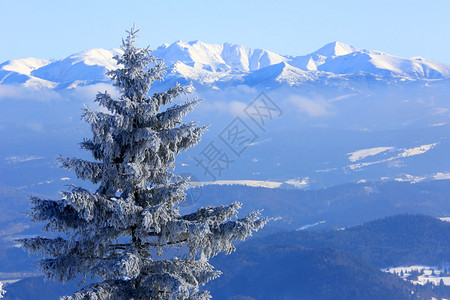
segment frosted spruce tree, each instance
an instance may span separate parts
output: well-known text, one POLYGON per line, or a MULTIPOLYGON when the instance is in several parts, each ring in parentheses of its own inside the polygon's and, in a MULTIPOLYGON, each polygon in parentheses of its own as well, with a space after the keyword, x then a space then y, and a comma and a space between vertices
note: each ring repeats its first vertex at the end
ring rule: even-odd
POLYGON ((138 48, 134 45, 137 31, 133 28, 122 45, 123 55, 114 57, 119 68, 108 73, 122 96, 115 100, 106 92, 97 94, 96 101, 106 109, 107 113, 85 109, 83 117, 91 126, 93 137, 82 142, 81 147, 91 152, 95 161, 88 161, 76 158, 60 158, 61 167, 73 170, 78 178, 91 181, 99 187, 94 193, 77 185, 62 193, 61 200, 31 199, 33 206, 30 215, 35 222, 46 222, 45 230, 60 234, 55 238, 36 237, 19 240, 28 252, 44 254, 44 259, 40 260, 40 268, 47 278, 61 282, 73 281, 77 275, 102 277, 103 281, 91 284, 65 299, 210 299, 208 291, 199 292, 199 287, 222 274, 208 263, 208 259, 222 252, 230 253, 235 249, 231 241, 245 238, 268 221, 255 212, 242 219, 235 218, 241 203, 218 207, 205 207, 192 214, 180 215, 177 205, 185 199, 185 191, 188 186, 187 179, 173 174, 175 155, 197 144, 206 128, 195 123, 182 123, 181 118, 192 110, 199 100, 195 99, 161 110, 176 98, 188 93, 185 88, 177 84, 166 91, 148 96, 153 82, 162 80, 166 69, 161 61, 153 57, 150 50, 138 48), (179 256, 164 260, 161 255, 173 247, 179 247, 179 256))
POLYGON ((7 292, 3 289, 3 284, 0 280, 0 299, 4 297, 3 295, 7 292))

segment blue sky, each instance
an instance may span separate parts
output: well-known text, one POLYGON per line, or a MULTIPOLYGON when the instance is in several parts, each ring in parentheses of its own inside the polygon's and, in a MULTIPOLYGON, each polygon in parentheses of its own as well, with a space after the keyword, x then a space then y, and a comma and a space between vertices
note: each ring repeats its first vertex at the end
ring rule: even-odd
POLYGON ((391 54, 405 57, 420 56, 450 64, 450 0, 409 1, 401 0, 381 0, 373 1, 357 0, 259 1, 202 1, 198 0, 188 1, 126 1, 80 0, 76 1, 24 0, 0 0, 0 32, 1 39, 0 62, 13 58, 32 57, 58 59, 91 48, 115 48, 119 46, 125 30, 131 27, 134 21, 141 30, 139 45, 144 46, 149 45, 154 48, 164 43, 171 43, 178 40, 199 40, 209 43, 231 42, 255 48, 262 48, 282 54, 303 55, 316 50, 327 43, 337 40, 361 48, 384 51, 391 54))

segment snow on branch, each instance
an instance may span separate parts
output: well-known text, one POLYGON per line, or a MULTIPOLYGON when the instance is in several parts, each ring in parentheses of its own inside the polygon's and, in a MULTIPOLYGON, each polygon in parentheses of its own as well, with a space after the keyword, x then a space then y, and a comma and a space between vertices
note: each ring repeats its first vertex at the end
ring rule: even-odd
POLYGON ((90 299, 113 300, 126 300, 131 298, 130 292, 133 290, 131 281, 123 280, 108 280, 98 283, 91 284, 79 291, 70 296, 63 296, 60 300, 83 300, 90 299))
POLYGON ((188 101, 184 103, 175 105, 163 112, 158 114, 150 120, 144 125, 147 127, 151 127, 157 130, 169 128, 169 129, 181 124, 181 119, 187 114, 192 111, 194 106, 200 103, 200 100, 196 99, 188 101))
POLYGON ((187 95, 187 88, 182 86, 177 83, 176 85, 172 87, 168 90, 167 91, 153 94, 153 96, 148 99, 147 102, 151 103, 155 103, 154 104, 158 110, 160 106, 161 106, 170 104, 173 100, 174 99, 183 95, 187 95))
POLYGON ((103 172, 103 163, 91 162, 82 159, 74 158, 69 158, 59 157, 60 166, 63 168, 69 169, 74 171, 77 177, 83 180, 87 179, 91 181, 91 182, 95 184, 99 182, 102 178, 103 172))
POLYGON ((220 223, 237 216, 237 211, 241 208, 242 204, 239 202, 235 202, 229 206, 225 206, 213 207, 209 206, 201 208, 196 212, 188 215, 183 215, 182 219, 190 221, 199 221, 207 219, 210 219, 216 222, 220 223))
POLYGON ((82 218, 80 216, 75 209, 61 200, 49 200, 41 199, 37 197, 31 197, 32 211, 28 214, 34 222, 47 222, 44 229, 48 231, 58 231, 67 232, 73 229, 76 229, 86 224, 86 221, 82 218))

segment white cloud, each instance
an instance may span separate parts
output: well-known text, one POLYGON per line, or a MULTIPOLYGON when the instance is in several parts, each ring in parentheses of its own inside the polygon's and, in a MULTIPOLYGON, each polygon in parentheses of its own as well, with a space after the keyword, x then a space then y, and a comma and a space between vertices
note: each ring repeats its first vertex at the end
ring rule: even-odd
POLYGON ((432 177, 436 180, 446 180, 450 179, 450 172, 439 172, 437 173, 432 177))
POLYGON ((6 84, 4 85, 0 85, 0 101, 9 100, 32 100, 42 102, 48 102, 58 100, 62 100, 63 98, 59 93, 47 88, 37 89, 30 88, 19 86, 6 84))
POLYGON ((248 86, 249 85, 237 85, 231 90, 239 93, 245 93, 250 95, 251 94, 257 94, 258 92, 258 90, 256 88, 248 86))
POLYGON ((320 117, 329 116, 334 114, 333 106, 324 100, 319 98, 315 99, 311 99, 304 97, 296 95, 292 95, 287 98, 288 103, 294 105, 301 114, 305 114, 310 117, 320 117))
POLYGON ((44 127, 42 123, 40 122, 30 122, 23 124, 23 126, 33 131, 38 132, 42 132, 44 129, 44 127))
POLYGON ((229 109, 230 113, 234 116, 245 117, 246 115, 244 109, 249 105, 247 104, 242 102, 236 101, 232 101, 229 105, 229 109))
POLYGON ((244 111, 248 104, 238 101, 225 102, 225 101, 205 101, 195 109, 197 112, 204 113, 216 112, 224 113, 228 114, 234 117, 245 117, 247 116, 244 111))
POLYGON ((22 156, 10 156, 5 158, 6 161, 11 164, 21 163, 34 160, 45 159, 45 157, 41 157, 29 155, 24 155, 22 156))
POLYGON ((207 113, 215 111, 225 111, 227 108, 227 103, 222 101, 203 101, 201 104, 196 107, 196 111, 199 112, 203 113, 207 113))
POLYGON ((446 122, 440 122, 442 123, 437 123, 429 124, 430 127, 436 127, 443 126, 447 124, 446 122))
POLYGON ((327 168, 329 169, 325 169, 315 170, 315 172, 320 173, 326 173, 337 170, 337 168, 327 168))
POLYGON ((106 83, 98 83, 96 84, 84 86, 77 86, 73 88, 71 95, 74 99, 80 99, 84 100, 81 102, 86 102, 94 100, 98 92, 103 92, 107 91, 113 98, 117 98, 119 95, 119 93, 116 87, 115 88, 112 84, 106 83))

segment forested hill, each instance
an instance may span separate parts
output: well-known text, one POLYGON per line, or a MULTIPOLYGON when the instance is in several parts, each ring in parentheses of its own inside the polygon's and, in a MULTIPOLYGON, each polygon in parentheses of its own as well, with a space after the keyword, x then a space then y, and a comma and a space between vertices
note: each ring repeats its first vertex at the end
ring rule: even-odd
POLYGON ((430 299, 437 290, 429 286, 414 286, 396 276, 381 272, 379 268, 413 264, 435 265, 450 261, 450 224, 433 217, 421 215, 397 215, 344 229, 322 232, 300 231, 282 232, 259 238, 255 238, 239 246, 236 253, 229 256, 221 255, 213 260, 213 265, 225 273, 221 278, 211 283, 211 288, 216 299, 226 299, 238 295, 242 296, 234 299, 430 299))
POLYGON ((303 231, 288 232, 272 235, 262 240, 255 240, 251 243, 269 243, 277 245, 301 245, 308 248, 316 248, 329 247, 339 249, 353 254, 381 268, 394 266, 414 264, 437 265, 446 261, 450 261, 450 223, 430 216, 418 215, 397 215, 340 230, 321 232, 303 231))
POLYGON ((212 282, 208 286, 214 298, 219 300, 226 299, 244 300, 259 299, 320 299, 324 300, 349 299, 389 299, 393 300, 420 299, 431 299, 432 292, 424 289, 418 290, 411 284, 394 275, 385 273, 360 259, 343 251, 328 248, 324 249, 307 249, 301 246, 289 245, 275 245, 269 243, 250 246, 246 245, 238 248, 237 252, 229 256, 220 255, 213 262, 216 268, 224 272, 222 277, 212 282))

